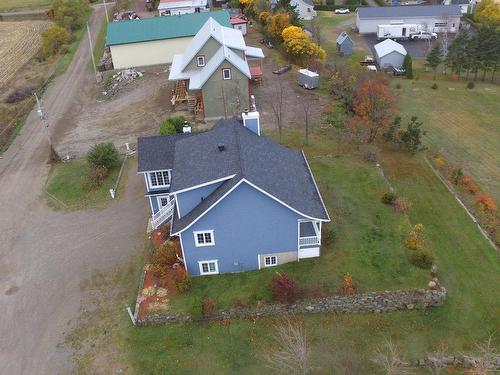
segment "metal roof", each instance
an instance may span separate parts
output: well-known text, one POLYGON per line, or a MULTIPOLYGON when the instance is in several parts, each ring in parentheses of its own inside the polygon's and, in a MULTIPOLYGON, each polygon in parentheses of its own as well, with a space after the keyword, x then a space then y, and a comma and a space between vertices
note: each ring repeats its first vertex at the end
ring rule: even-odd
POLYGON ((344 31, 338 37, 337 36, 336 43, 340 45, 345 41, 350 39, 352 44, 352 40, 348 34, 344 31))
POLYGON ((424 6, 418 5, 420 6, 397 6, 375 7, 362 7, 358 8, 358 16, 360 19, 369 18, 384 18, 407 17, 432 17, 455 16, 462 16, 460 6, 456 5, 430 5, 424 6))
POLYGON ((407 52, 403 45, 400 44, 390 39, 387 39, 373 46, 376 54, 379 58, 387 55, 395 51, 398 52, 404 56, 406 56, 407 52))
POLYGON ((106 45, 116 45, 141 42, 194 36, 199 31, 209 18, 212 18, 222 25, 228 27, 232 27, 230 22, 229 13, 225 10, 215 11, 149 18, 145 19, 111 22, 108 25, 106 40, 106 45))
MULTIPOLYGON (((168 157, 164 164, 166 170, 172 163, 172 147, 174 148, 171 193, 225 178, 225 182, 192 211, 180 219, 175 218, 172 233, 177 233, 188 226, 243 179, 256 186, 300 213, 322 220, 330 220, 304 156, 301 151, 289 149, 271 140, 263 135, 259 136, 243 126, 241 119, 234 118, 227 120, 220 120, 211 130, 185 137, 174 136, 175 140, 167 139, 173 136, 162 136, 140 138, 138 144, 139 162, 139 171, 144 171, 143 166, 149 164, 145 159, 160 160, 165 154, 164 148, 169 148, 168 157), (219 151, 219 145, 224 145, 224 151, 219 151)), ((156 169, 157 163, 151 163, 156 169)))

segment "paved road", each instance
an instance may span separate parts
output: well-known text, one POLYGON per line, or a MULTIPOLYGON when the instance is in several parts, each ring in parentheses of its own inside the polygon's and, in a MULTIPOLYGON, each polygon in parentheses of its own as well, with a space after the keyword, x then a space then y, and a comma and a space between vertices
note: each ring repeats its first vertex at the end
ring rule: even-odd
MULTIPOLYGON (((122 198, 103 210, 89 210, 70 213, 54 212, 46 206, 42 192, 48 170, 46 162, 48 155, 48 145, 35 113, 31 112, 21 134, 0 161, 0 375, 66 374, 72 370, 69 353, 57 348, 71 322, 77 315, 80 305, 80 282, 91 275, 92 270, 108 268, 126 260, 141 243, 147 209, 141 196, 142 182, 132 170, 129 176, 126 192, 122 198)), ((84 38, 67 72, 56 79, 44 95, 44 106, 56 127, 65 127, 55 121, 70 107, 82 84, 94 78, 88 64, 89 53, 88 41, 84 38)), ((97 7, 90 21, 93 32, 97 35, 104 16, 103 7, 97 7)))

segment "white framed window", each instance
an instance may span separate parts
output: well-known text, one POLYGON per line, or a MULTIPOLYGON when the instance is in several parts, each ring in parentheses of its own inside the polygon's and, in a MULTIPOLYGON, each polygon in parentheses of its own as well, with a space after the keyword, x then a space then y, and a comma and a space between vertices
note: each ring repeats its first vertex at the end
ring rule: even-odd
POLYGON ((170 176, 168 171, 158 171, 154 172, 151 172, 148 174, 149 176, 150 187, 160 187, 169 186, 170 184, 170 176))
POLYGON ((209 260, 205 261, 199 261, 198 263, 199 265, 200 275, 204 275, 217 274, 219 273, 218 266, 218 260, 209 260))
POLYGON ((170 197, 168 196, 158 196, 157 199, 158 206, 160 209, 165 206, 170 202, 170 197))
POLYGON ((197 62, 197 66, 200 67, 206 66, 205 65, 205 57, 204 55, 200 55, 196 57, 197 62))
POLYGON ((223 80, 230 80, 231 78, 231 68, 223 68, 222 71, 222 76, 223 80))
POLYGON ((264 266, 267 267, 273 266, 277 265, 277 257, 275 256, 266 256, 264 259, 264 266))
POLYGON ((208 231, 195 231, 193 232, 194 236, 195 244, 197 247, 208 246, 214 246, 215 244, 214 233, 213 229, 208 231))

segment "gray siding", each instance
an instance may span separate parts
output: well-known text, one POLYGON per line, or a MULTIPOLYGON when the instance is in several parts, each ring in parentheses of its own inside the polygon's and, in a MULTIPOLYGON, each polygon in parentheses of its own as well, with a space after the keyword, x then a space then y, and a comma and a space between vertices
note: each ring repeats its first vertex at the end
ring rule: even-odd
POLYGON ((338 51, 344 54, 352 54, 353 48, 353 44, 350 38, 348 38, 344 40, 344 42, 340 45, 338 47, 338 51))
POLYGON ((188 213, 200 203, 202 199, 206 198, 208 196, 220 186, 223 182, 219 182, 181 193, 177 194, 177 201, 178 209, 180 213, 181 217, 188 213))
POLYGON ((205 64, 209 63, 208 62, 213 56, 221 46, 219 42, 212 38, 211 37, 200 50, 197 54, 190 62, 184 70, 184 71, 197 70, 201 69, 202 68, 197 66, 196 56, 203 55, 205 56, 205 64))
MULTIPOLYGON (((199 275, 199 268, 198 261, 209 260, 218 260, 219 273, 246 271, 259 268, 259 254, 268 254, 298 252, 298 219, 304 218, 249 185, 243 182, 222 201, 193 225, 182 233, 182 243, 188 272, 193 275, 199 275), (215 246, 195 247, 193 231, 214 230, 215 246)), ((286 255, 284 259, 288 259, 286 255)))
POLYGON ((382 68, 391 67, 389 66, 400 68, 403 64, 405 56, 396 51, 394 51, 386 55, 381 58, 380 59, 378 55, 376 55, 376 59, 380 67, 382 68))
POLYGON ((249 108, 249 81, 247 77, 231 64, 225 60, 214 73, 206 82, 202 89, 205 114, 205 119, 220 118, 229 118, 233 116, 240 116, 242 112, 245 108, 249 108), (222 80, 222 68, 231 68, 232 80, 222 80))

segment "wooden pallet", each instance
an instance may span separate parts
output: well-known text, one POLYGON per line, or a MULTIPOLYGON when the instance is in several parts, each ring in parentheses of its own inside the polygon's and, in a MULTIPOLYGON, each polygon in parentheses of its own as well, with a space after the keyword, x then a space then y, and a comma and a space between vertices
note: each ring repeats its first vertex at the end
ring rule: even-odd
POLYGON ((176 81, 175 87, 173 93, 171 101, 173 106, 174 106, 179 102, 183 102, 187 101, 189 97, 187 92, 186 85, 186 81, 182 80, 178 81, 176 81))

